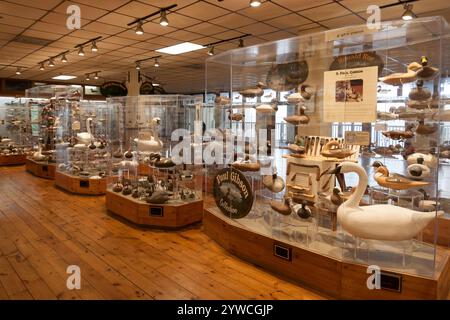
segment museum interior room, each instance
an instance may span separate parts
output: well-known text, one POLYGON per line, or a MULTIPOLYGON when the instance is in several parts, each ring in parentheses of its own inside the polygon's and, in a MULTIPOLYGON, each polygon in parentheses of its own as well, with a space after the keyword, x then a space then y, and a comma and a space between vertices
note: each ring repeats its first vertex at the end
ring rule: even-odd
POLYGON ((0 300, 426 300, 450 300, 450 2, 443 0, 56 0, 4 0, 0 2, 0 300))

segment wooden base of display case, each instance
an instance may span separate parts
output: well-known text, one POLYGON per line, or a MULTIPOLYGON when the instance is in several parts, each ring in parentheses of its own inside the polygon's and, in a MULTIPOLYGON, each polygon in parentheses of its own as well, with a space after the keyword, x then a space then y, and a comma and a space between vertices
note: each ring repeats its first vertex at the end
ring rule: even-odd
POLYGON ((26 155, 0 155, 0 166, 7 165, 21 165, 25 164, 26 160, 26 155))
POLYGON ((44 163, 36 162, 35 160, 27 158, 25 163, 27 171, 38 177, 55 180, 55 178, 56 164, 52 163, 44 163))
POLYGON ((98 179, 92 179, 79 177, 56 171, 55 176, 55 185, 63 189, 72 193, 86 195, 102 195, 106 193, 106 178, 98 179))
MULTIPOLYGON (((445 216, 439 218, 437 224, 437 235, 436 244, 443 246, 450 247, 450 217, 445 216)), ((430 243, 434 243, 435 239, 435 223, 432 221, 422 233, 422 240, 430 243)))
POLYGON ((231 253, 249 262, 308 286, 340 299, 446 299, 450 288, 450 270, 449 249, 438 247, 436 253, 436 270, 431 278, 409 274, 391 270, 381 270, 381 289, 368 290, 367 281, 369 275, 367 265, 343 261, 309 250, 300 248, 251 231, 231 220, 216 214, 211 210, 204 209, 203 228, 206 234, 231 253))
POLYGON ((201 221, 203 213, 203 200, 198 200, 181 204, 164 204, 158 205, 149 204, 136 200, 130 196, 125 196, 120 193, 116 193, 112 191, 106 190, 106 206, 109 211, 126 219, 138 225, 147 226, 167 228, 180 228, 201 221))

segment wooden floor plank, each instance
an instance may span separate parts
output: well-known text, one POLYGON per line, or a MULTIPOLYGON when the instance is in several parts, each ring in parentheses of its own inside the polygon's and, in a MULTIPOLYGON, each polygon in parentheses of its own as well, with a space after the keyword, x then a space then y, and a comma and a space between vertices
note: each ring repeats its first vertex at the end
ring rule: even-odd
POLYGON ((291 283, 234 257, 202 233, 200 225, 176 231, 168 231, 140 228, 108 214, 105 209, 105 198, 72 195, 54 187, 52 181, 38 178, 28 174, 20 167, 5 168, 0 166, 0 270, 7 275, 0 275, 0 299, 34 299, 46 298, 69 299, 261 299, 319 299, 325 297, 291 283), (80 265, 82 272, 82 290, 69 291, 65 286, 66 275, 65 268, 70 264, 80 265))

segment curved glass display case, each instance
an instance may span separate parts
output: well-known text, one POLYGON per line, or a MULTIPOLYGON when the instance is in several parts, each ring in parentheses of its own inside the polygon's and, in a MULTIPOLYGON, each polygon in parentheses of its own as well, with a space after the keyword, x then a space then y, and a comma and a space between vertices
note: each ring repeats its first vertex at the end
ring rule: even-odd
POLYGON ((115 123, 114 131, 119 134, 111 143, 111 159, 109 169, 111 178, 107 188, 106 201, 108 210, 141 225, 175 228, 184 226, 201 220, 203 204, 203 182, 204 170, 202 164, 196 165, 186 161, 177 161, 172 159, 173 148, 184 138, 190 139, 194 132, 193 127, 195 121, 200 119, 201 101, 191 96, 177 95, 158 95, 142 96, 109 98, 107 102, 118 116, 119 121, 115 123), (192 123, 185 120, 192 119, 192 123))
POLYGON ((237 255, 339 297, 349 298, 439 298, 447 295, 449 287, 443 284, 448 273, 448 252, 436 246, 440 227, 448 222, 449 167, 442 165, 443 145, 448 121, 442 69, 449 53, 442 49, 448 42, 448 24, 439 17, 381 23, 380 29, 370 29, 365 25, 348 27, 229 51, 207 59, 207 93, 217 94, 214 100, 214 120, 209 122, 208 131, 214 132, 214 162, 207 170, 215 202, 205 210, 204 228, 209 235, 237 255), (369 268, 380 271, 381 290, 373 290, 369 284, 369 268), (420 289, 415 288, 405 279, 415 279, 420 289))
POLYGON ((0 98, 0 165, 7 165, 24 164, 27 156, 30 152, 31 148, 30 135, 30 126, 28 109, 25 102, 20 99, 14 99, 0 98))

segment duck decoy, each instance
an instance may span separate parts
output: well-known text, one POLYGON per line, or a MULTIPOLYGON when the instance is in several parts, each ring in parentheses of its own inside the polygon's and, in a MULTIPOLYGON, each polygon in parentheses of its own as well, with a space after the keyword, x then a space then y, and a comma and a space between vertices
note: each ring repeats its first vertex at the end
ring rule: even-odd
POLYGON ((381 156, 388 156, 386 157, 392 156, 395 154, 399 154, 400 152, 392 145, 391 145, 387 147, 377 147, 373 149, 374 150, 372 151, 381 156))
POLYGON ((284 199, 282 202, 273 200, 271 201, 270 202, 270 207, 275 211, 285 216, 286 216, 290 215, 292 211, 290 205, 290 199, 288 198, 284 198, 284 199))
POLYGON ((157 152, 161 151, 163 147, 163 143, 159 137, 159 133, 157 129, 161 122, 161 119, 158 117, 154 117, 148 124, 149 129, 151 133, 151 135, 149 139, 147 138, 143 139, 139 138, 135 138, 134 141, 137 145, 137 148, 139 152, 157 152))
POLYGON ((252 172, 256 172, 260 170, 260 164, 258 161, 254 162, 253 162, 249 160, 239 160, 241 161, 236 161, 231 164, 232 167, 236 169, 244 172, 248 171, 252 172))
POLYGON ((278 193, 282 191, 285 187, 285 183, 283 179, 275 173, 272 175, 264 175, 262 179, 262 182, 265 187, 271 191, 275 193, 278 193))
POLYGON ((226 111, 230 114, 228 114, 228 119, 231 121, 241 121, 245 116, 244 114, 240 113, 232 113, 234 112, 230 109, 229 109, 226 111))
POLYGON ((240 91, 239 93, 244 97, 250 98, 259 97, 263 96, 264 92, 264 88, 266 87, 262 82, 258 82, 256 86, 256 88, 251 88, 240 91))
POLYGON ((304 124, 308 124, 310 120, 309 116, 308 116, 305 114, 306 108, 305 106, 300 106, 299 110, 300 114, 298 115, 291 115, 283 118, 285 121, 291 124, 296 125, 304 124))
POLYGON ((391 120, 397 120, 399 117, 399 115, 395 113, 389 112, 382 112, 378 111, 377 114, 377 119, 382 120, 388 121, 391 120))
POLYGON ((411 90, 408 96, 410 98, 408 99, 420 101, 426 100, 431 98, 431 93, 428 89, 423 87, 423 80, 417 80, 416 87, 411 90))
POLYGON ((126 159, 130 159, 133 158, 133 153, 131 149, 131 144, 129 148, 124 154, 124 156, 126 159))
POLYGON ((122 192, 123 195, 128 195, 132 194, 133 190, 131 186, 132 185, 127 184, 123 187, 122 192))
POLYGON ((117 150, 112 154, 113 158, 120 159, 122 158, 122 154, 119 148, 118 150, 117 150))
POLYGON ((337 140, 332 140, 325 144, 320 154, 325 157, 329 157, 341 159, 348 157, 354 154, 356 152, 355 151, 348 148, 343 148, 337 140))
POLYGON ((139 192, 138 188, 134 188, 132 192, 132 197, 134 198, 138 198, 139 196, 139 192))
POLYGON ((227 97, 218 95, 217 94, 214 100, 215 104, 222 106, 230 105, 231 103, 231 99, 227 97))
POLYGON ((342 204, 344 200, 341 194, 341 190, 340 189, 335 187, 332 192, 330 199, 330 200, 334 205, 338 206, 342 204))
POLYGON ((428 166, 424 165, 424 159, 419 157, 418 159, 417 157, 417 163, 409 164, 406 170, 409 177, 416 180, 420 180, 422 179, 430 176, 431 172, 430 168, 428 166))
POLYGON ((278 111, 278 101, 275 99, 274 98, 271 102, 271 104, 262 104, 260 105, 255 108, 257 112, 264 113, 272 113, 278 111))
POLYGON ((415 81, 417 79, 417 75, 416 72, 422 67, 419 63, 415 62, 411 62, 407 67, 407 72, 405 73, 394 73, 384 77, 379 78, 379 81, 381 81, 387 84, 392 85, 398 86, 407 83, 415 81))
POLYGON ((432 67, 428 66, 428 59, 426 56, 422 56, 421 59, 421 68, 419 68, 416 72, 418 78, 420 79, 429 80, 437 76, 439 72, 439 69, 432 67))
POLYGON ((425 125, 424 120, 419 120, 419 124, 416 128, 416 133, 424 135, 429 135, 435 133, 438 129, 438 125, 436 124, 426 124, 425 125))
POLYGON ((405 140, 414 137, 414 133, 411 129, 411 127, 407 127, 405 131, 398 130, 382 131, 382 133, 384 136, 393 140, 405 140))
POLYGON ((437 158, 433 155, 428 153, 428 154, 417 152, 412 154, 411 154, 406 158, 408 165, 418 163, 418 159, 423 159, 423 164, 429 167, 430 168, 436 168, 438 163, 438 162, 437 158))
POLYGON ((113 187, 113 191, 116 192, 121 192, 123 189, 123 185, 117 181, 115 185, 113 187))
POLYGON ((167 202, 170 198, 170 193, 165 191, 157 190, 152 193, 151 196, 147 197, 146 200, 147 203, 156 204, 163 204, 167 202))
POLYGON ((303 200, 301 204, 293 204, 292 200, 291 202, 290 200, 290 205, 292 212, 296 213, 298 217, 299 217, 302 219, 307 219, 312 216, 311 211, 311 209, 307 207, 308 202, 303 200))
POLYGON ((450 121, 450 110, 441 110, 437 112, 434 112, 431 117, 432 120, 435 121, 439 121, 443 122, 450 121))
POLYGON ((89 149, 91 150, 95 150, 97 148, 96 145, 95 145, 93 140, 91 140, 91 143, 89 145, 89 149))
MULTIPOLYGON (((365 192, 368 181, 367 173, 361 165, 351 162, 344 162, 334 169, 328 172, 329 174, 344 173, 357 173, 359 181, 355 191, 337 210, 337 219, 342 228, 354 236, 358 238, 374 240, 399 241, 412 239, 420 233, 436 216, 435 212, 420 212, 405 208, 387 204, 360 206, 358 205, 365 192)), ((442 216, 444 212, 438 212, 437 216, 442 216)))
POLYGON ((380 186, 396 190, 404 190, 421 187, 429 185, 429 182, 414 181, 407 178, 398 174, 390 174, 388 169, 379 161, 375 161, 372 166, 376 168, 375 170, 374 177, 375 180, 380 186))
POLYGON ((290 156, 303 158, 305 155, 306 150, 304 146, 300 146, 297 144, 288 144, 288 150, 292 152, 291 153, 290 156))

